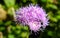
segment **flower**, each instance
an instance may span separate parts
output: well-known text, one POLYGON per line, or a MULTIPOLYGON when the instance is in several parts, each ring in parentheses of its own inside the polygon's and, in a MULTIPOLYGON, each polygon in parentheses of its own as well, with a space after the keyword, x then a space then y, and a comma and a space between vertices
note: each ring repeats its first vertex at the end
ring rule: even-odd
POLYGON ((46 25, 47 27, 49 22, 48 21, 47 15, 45 11, 45 10, 42 9, 42 7, 40 7, 37 5, 32 5, 31 3, 31 5, 24 7, 23 7, 16 11, 16 17, 15 17, 18 22, 24 25, 27 25, 31 28, 29 29, 35 32, 40 31, 38 30, 42 30, 46 28, 46 25))

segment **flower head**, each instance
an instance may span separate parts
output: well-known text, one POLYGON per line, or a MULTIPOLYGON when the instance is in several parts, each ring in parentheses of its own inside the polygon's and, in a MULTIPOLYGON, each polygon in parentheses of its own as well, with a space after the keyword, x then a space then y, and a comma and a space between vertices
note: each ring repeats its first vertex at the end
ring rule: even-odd
POLYGON ((34 31, 34 32, 45 29, 48 24, 48 20, 46 12, 41 8, 43 7, 40 7, 36 5, 37 6, 33 5, 28 5, 30 6, 20 8, 16 13, 16 20, 20 22, 19 23, 23 24, 24 25, 28 25, 30 28, 30 30, 34 31))

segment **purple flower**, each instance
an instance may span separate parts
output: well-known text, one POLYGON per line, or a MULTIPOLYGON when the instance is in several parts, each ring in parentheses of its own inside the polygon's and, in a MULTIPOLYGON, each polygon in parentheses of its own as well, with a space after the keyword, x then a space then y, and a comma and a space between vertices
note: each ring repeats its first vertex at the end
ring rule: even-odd
POLYGON ((20 22, 18 23, 24 24, 22 25, 27 25, 31 28, 29 29, 35 32, 40 31, 38 30, 42 30, 46 28, 46 25, 47 27, 49 22, 48 21, 47 15, 45 11, 46 10, 41 9, 43 8, 36 5, 28 5, 30 6, 22 7, 16 12, 16 20, 20 22))

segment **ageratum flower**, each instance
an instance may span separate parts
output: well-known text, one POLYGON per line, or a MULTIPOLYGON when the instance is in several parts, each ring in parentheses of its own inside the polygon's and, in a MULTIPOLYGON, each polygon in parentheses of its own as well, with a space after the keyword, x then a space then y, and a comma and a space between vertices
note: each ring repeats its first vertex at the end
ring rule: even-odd
POLYGON ((36 5, 28 5, 30 6, 23 7, 16 11, 16 20, 20 23, 24 25, 27 25, 31 28, 29 29, 35 32, 40 31, 38 30, 42 30, 46 28, 47 25, 48 27, 48 20, 47 15, 45 11, 46 10, 41 9, 43 8, 36 5))

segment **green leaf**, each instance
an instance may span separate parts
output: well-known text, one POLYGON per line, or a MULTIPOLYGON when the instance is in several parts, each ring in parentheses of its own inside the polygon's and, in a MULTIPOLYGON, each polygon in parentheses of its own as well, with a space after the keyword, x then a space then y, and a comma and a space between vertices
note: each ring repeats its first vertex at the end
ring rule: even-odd
POLYGON ((49 17, 52 17, 53 15, 52 11, 49 11, 48 14, 49 17))
POLYGON ((56 18, 59 19, 60 19, 60 15, 57 15, 56 18))
POLYGON ((43 2, 47 2, 47 0, 40 0, 43 2))
POLYGON ((4 31, 5 29, 5 27, 0 27, 0 31, 4 31))
POLYGON ((15 5, 15 0, 4 0, 5 3, 7 7, 11 7, 15 5))
POLYGON ((56 10, 57 9, 59 8, 55 5, 53 4, 49 4, 49 2, 46 6, 46 8, 51 8, 56 10))
POLYGON ((21 30, 21 29, 20 25, 16 25, 16 29, 21 30))
POLYGON ((27 0, 21 0, 25 3, 27 0))
POLYGON ((53 36, 53 32, 52 31, 48 31, 48 34, 49 36, 53 36))
POLYGON ((1 21, 0 19, 0 25, 4 24, 3 23, 2 19, 1 21))
POLYGON ((54 24, 50 23, 50 27, 55 27, 55 24, 53 23, 54 24))
POLYGON ((11 27, 12 31, 15 31, 17 29, 15 28, 17 27, 13 26, 11 27))
POLYGON ((52 11, 48 12, 49 19, 54 22, 57 22, 59 20, 55 17, 52 16, 54 16, 52 12, 50 12, 52 11))
POLYGON ((3 38, 6 38, 6 36, 3 36, 3 38))
POLYGON ((57 13, 58 14, 60 15, 60 10, 58 10, 57 13))
POLYGON ((4 24, 7 25, 11 25, 11 21, 8 21, 4 24))
POLYGON ((31 1, 34 5, 38 2, 36 0, 31 0, 31 1))
POLYGON ((8 9, 8 15, 13 16, 14 12, 15 14, 14 7, 12 7, 8 9))
POLYGON ((28 26, 26 26, 22 28, 25 30, 28 30, 28 26))
POLYGON ((56 30, 59 28, 55 27, 55 31, 56 30))
POLYGON ((59 20, 57 18, 53 17, 51 17, 50 20, 54 22, 57 22, 59 20))
POLYGON ((15 38, 14 35, 10 34, 9 33, 8 38, 15 38))
POLYGON ((19 35, 21 32, 21 30, 15 30, 15 34, 19 35))
POLYGON ((53 0, 47 0, 48 3, 53 3, 53 0))
POLYGON ((22 32, 21 35, 21 37, 28 37, 29 33, 25 32, 22 32))

